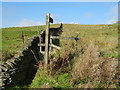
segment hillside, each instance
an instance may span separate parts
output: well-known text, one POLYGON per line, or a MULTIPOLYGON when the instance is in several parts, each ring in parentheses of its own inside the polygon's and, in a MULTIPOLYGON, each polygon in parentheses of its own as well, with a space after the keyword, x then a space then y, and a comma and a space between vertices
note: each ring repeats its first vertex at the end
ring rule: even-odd
MULTIPOLYGON (((39 68, 34 79, 31 84, 27 85, 28 84, 24 84, 21 86, 14 86, 17 88, 25 87, 34 88, 63 88, 98 88, 102 87, 107 88, 115 88, 116 79, 115 79, 117 70, 118 48, 118 28, 117 24, 109 25, 90 25, 70 24, 64 24, 63 27, 63 32, 61 36, 68 37, 80 37, 80 40, 76 41, 72 40, 66 40, 62 39, 60 45, 61 43, 61 50, 53 50, 50 56, 51 63, 49 67, 49 71, 50 73, 48 75, 42 71, 43 65, 42 66, 43 61, 38 62, 39 64, 39 68)), ((32 27, 23 27, 3 28, 2 31, 2 43, 3 57, 4 61, 14 56, 24 45, 22 42, 21 35, 22 31, 26 39, 33 36, 38 34, 40 30, 41 31, 45 29, 45 26, 34 26, 32 27)), ((55 25, 51 25, 51 27, 57 27, 60 25, 56 24, 55 25)))
MULTIPOLYGON (((117 24, 111 26, 105 25, 66 25, 68 24, 64 25, 63 30, 63 35, 61 36, 65 36, 67 35, 69 37, 73 36, 77 36, 83 38, 88 44, 91 39, 91 41, 94 40, 95 44, 100 46, 99 47, 100 49, 104 51, 103 49, 105 48, 106 54, 108 50, 107 48, 112 48, 116 45, 118 41, 118 37, 117 32, 118 32, 117 28, 117 24)), ((37 32, 45 29, 45 26, 34 26, 32 27, 19 27, 7 28, 3 28, 2 31, 2 47, 3 53, 6 52, 10 52, 12 54, 16 53, 21 47, 23 45, 21 35, 22 30, 25 37, 25 39, 26 39, 33 36, 33 35, 37 35, 39 33, 37 32)), ((51 25, 51 27, 57 27, 60 25, 51 25)), ((112 56, 115 57, 115 55, 112 56)), ((108 53, 110 53, 109 51, 108 53)))

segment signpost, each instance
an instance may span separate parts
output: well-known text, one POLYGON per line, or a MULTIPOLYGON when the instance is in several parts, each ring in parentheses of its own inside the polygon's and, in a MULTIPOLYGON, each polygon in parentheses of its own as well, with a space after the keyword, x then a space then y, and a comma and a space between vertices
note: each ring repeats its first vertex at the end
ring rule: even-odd
POLYGON ((59 30, 57 30, 62 28, 62 24, 59 26, 61 27, 56 29, 55 27, 54 30, 51 30, 50 25, 50 23, 53 23, 53 19, 50 17, 50 13, 47 13, 46 16, 46 29, 45 30, 41 32, 40 37, 40 44, 39 42, 40 49, 40 53, 43 53, 44 55, 44 66, 46 70, 47 68, 49 56, 49 52, 51 47, 58 49, 59 49, 61 48, 57 45, 53 44, 53 42, 51 41, 58 39, 68 39, 75 40, 76 41, 80 39, 81 38, 73 37, 61 37, 58 35, 51 35, 51 33, 55 31, 55 32, 59 32, 59 30))

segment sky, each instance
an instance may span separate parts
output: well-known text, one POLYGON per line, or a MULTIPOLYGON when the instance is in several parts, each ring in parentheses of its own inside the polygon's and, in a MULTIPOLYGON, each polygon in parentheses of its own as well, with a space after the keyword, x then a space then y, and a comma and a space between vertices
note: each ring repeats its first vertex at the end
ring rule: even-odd
POLYGON ((45 25, 45 23, 46 13, 50 13, 52 18, 54 19, 54 25, 55 23, 59 23, 76 24, 110 24, 115 23, 118 19, 118 2, 2 2, 2 28, 9 27, 15 27, 32 26, 41 25, 45 25))

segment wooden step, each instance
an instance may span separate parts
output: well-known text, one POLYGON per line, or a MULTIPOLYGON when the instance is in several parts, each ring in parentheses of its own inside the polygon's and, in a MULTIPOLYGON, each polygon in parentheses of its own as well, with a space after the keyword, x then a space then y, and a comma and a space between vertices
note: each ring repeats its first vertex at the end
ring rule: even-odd
POLYGON ((45 46, 45 44, 43 43, 39 44, 37 45, 39 46, 45 46))

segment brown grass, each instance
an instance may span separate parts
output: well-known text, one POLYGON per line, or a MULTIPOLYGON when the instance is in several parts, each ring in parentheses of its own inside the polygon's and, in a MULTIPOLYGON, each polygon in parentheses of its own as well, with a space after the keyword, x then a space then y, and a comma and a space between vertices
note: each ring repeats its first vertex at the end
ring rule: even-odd
MULTIPOLYGON (((73 74, 73 80, 79 80, 77 79, 86 80, 87 83, 83 85, 87 85, 83 87, 86 88, 84 87, 92 88, 93 86, 93 85, 91 86, 90 84, 93 84, 89 82, 112 82, 112 83, 116 81, 117 71, 117 67, 118 65, 117 60, 110 58, 106 58, 100 57, 100 55, 98 51, 98 47, 96 46, 92 43, 88 46, 88 48, 87 49, 82 56, 82 57, 79 58, 76 62, 74 66, 72 74, 73 74)), ((80 85, 79 87, 81 87, 80 85)))

